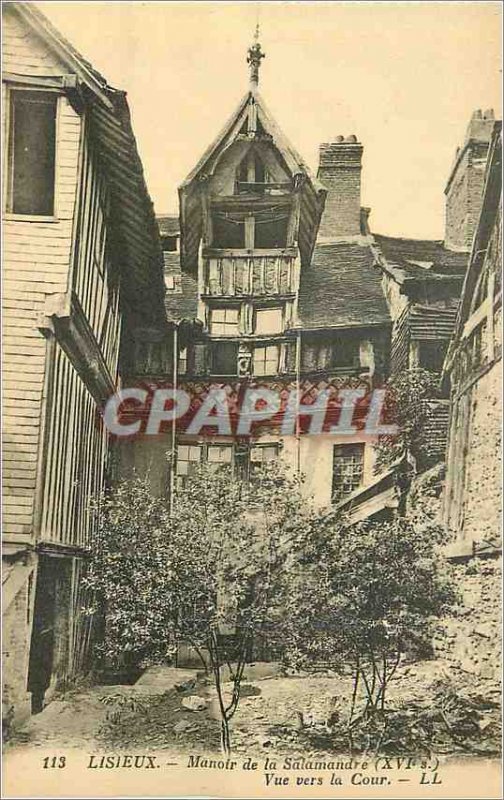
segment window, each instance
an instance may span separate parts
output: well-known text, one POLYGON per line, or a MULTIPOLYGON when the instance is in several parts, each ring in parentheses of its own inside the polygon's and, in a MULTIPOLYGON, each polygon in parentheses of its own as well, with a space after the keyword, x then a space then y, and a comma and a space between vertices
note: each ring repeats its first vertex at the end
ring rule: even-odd
POLYGON ((187 348, 183 348, 179 353, 178 362, 178 372, 183 375, 187 373, 187 348))
POLYGON ((182 484, 185 478, 189 475, 194 472, 198 465, 201 461, 202 449, 201 445, 178 445, 177 450, 176 473, 178 482, 182 484))
POLYGON ((258 190, 262 193, 264 190, 264 184, 268 182, 269 178, 268 174, 261 159, 254 153, 249 153, 241 162, 236 172, 236 193, 242 193, 252 191, 257 192, 258 190), (260 184, 257 186, 254 184, 260 184))
POLYGON ((441 372, 447 347, 447 342, 437 341, 423 341, 419 343, 419 364, 421 368, 431 371, 437 372, 441 372))
POLYGON ((278 455, 278 445, 274 443, 272 444, 259 444, 251 446, 250 455, 250 476, 252 477, 256 474, 268 463, 277 459, 278 455))
POLYGON ((288 219, 288 215, 279 216, 275 217, 270 214, 265 213, 260 215, 258 214, 255 220, 255 234, 254 247, 260 249, 285 248, 287 243, 288 219))
POLYGON ((216 375, 227 376, 237 376, 238 344, 233 342, 219 342, 212 345, 212 373, 216 375))
POLYGON ((274 375, 278 373, 279 367, 279 348, 276 344, 264 347, 255 347, 253 355, 253 371, 256 376, 274 375))
POLYGON ((12 90, 10 105, 9 161, 7 211, 19 215, 54 216, 57 94, 49 92, 22 90, 12 90))
POLYGON ((208 445, 207 456, 207 461, 212 468, 218 469, 222 468, 231 469, 233 462, 233 449, 232 445, 227 445, 214 444, 208 445))
POLYGON ((217 308, 211 310, 210 331, 211 335, 228 336, 234 336, 238 335, 239 308, 217 308))
POLYGON ((178 243, 179 235, 167 235, 165 236, 161 236, 161 244, 163 252, 178 252, 178 243))
POLYGON ((272 334, 281 333, 283 328, 282 315, 282 308, 269 308, 267 309, 258 309, 256 312, 255 334, 272 334))
POLYGON ((165 276, 165 286, 168 291, 174 291, 175 287, 175 279, 174 275, 170 275, 168 274, 166 275, 165 276))
POLYGON ((330 367, 359 367, 360 363, 360 342, 357 340, 339 338, 334 340, 331 347, 330 367))
POLYGON ((357 489, 362 482, 363 472, 364 448, 363 444, 355 445, 335 445, 333 453, 333 465, 332 496, 333 502, 337 502, 343 499, 357 489))
POLYGON ((228 248, 241 249, 245 248, 245 219, 232 217, 224 212, 216 212, 212 217, 213 234, 212 237, 212 245, 217 248, 228 248))

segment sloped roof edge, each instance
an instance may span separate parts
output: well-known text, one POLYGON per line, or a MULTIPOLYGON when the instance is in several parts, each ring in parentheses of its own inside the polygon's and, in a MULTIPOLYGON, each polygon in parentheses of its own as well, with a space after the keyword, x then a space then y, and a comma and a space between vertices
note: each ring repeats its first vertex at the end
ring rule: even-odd
POLYGON ((205 151, 197 163, 180 186, 178 191, 183 191, 203 170, 205 166, 215 154, 235 127, 243 121, 244 113, 251 99, 253 99, 257 107, 259 118, 264 128, 272 137, 275 145, 285 159, 290 169, 294 172, 298 171, 305 174, 310 180, 316 192, 328 192, 320 181, 314 177, 307 165, 282 131, 267 108, 260 94, 247 91, 240 101, 238 105, 217 136, 205 151))
POLYGON ((28 24, 57 52, 60 59, 72 67, 82 81, 101 101, 107 108, 112 109, 112 103, 106 92, 116 91, 109 86, 106 79, 75 48, 53 25, 47 17, 32 2, 6 2, 3 6, 7 9, 13 9, 28 24))

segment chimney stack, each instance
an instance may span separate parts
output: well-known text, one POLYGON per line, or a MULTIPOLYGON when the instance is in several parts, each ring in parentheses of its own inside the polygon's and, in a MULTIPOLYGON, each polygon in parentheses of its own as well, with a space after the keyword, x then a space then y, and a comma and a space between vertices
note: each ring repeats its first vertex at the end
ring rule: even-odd
POLYGON ((334 238, 359 235, 361 233, 360 218, 361 190, 361 176, 363 145, 357 141, 355 134, 345 137, 339 135, 331 142, 321 144, 319 150, 319 166, 317 176, 328 190, 325 207, 319 230, 319 236, 327 238, 334 238))
POLYGON ((445 190, 446 199, 445 216, 445 247, 457 251, 470 251, 475 229, 481 209, 487 153, 495 122, 495 116, 492 108, 483 112, 479 108, 473 114, 467 128, 464 142, 462 147, 457 148, 455 158, 445 190))

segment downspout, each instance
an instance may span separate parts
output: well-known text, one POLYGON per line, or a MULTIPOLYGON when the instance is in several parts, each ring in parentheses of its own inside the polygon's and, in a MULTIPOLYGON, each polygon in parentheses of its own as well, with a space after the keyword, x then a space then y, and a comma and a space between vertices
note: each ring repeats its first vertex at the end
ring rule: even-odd
POLYGON ((300 443, 301 439, 300 420, 300 391, 301 351, 301 333, 300 329, 297 333, 296 342, 296 420, 295 424, 296 438, 296 470, 299 476, 301 472, 301 464, 300 443))
POLYGON ((174 501, 175 481, 176 451, 176 408, 175 393, 177 389, 178 351, 178 324, 174 324, 173 335, 173 370, 172 381, 174 393, 172 416, 171 443, 170 476, 170 490, 169 507, 170 517, 173 516, 174 501))

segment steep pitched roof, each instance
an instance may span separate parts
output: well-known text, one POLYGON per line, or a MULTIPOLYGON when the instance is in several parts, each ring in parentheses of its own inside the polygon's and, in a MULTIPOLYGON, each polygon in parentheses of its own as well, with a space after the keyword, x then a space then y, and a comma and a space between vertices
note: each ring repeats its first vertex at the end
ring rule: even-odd
POLYGON ((275 145, 284 159, 292 175, 303 174, 308 177, 317 191, 325 191, 323 185, 314 177, 306 164, 282 131, 268 110, 261 95, 256 92, 248 91, 242 98, 234 112, 229 118, 217 136, 207 149, 181 185, 180 189, 182 190, 203 174, 208 175, 213 174, 221 154, 228 145, 234 141, 247 117, 249 106, 254 105, 256 109, 258 119, 266 134, 271 136, 275 145))
POLYGON ((307 213, 301 216, 299 236, 299 244, 302 261, 308 262, 312 253, 319 222, 324 207, 327 190, 313 175, 304 161, 283 133, 268 110, 261 96, 255 91, 248 91, 242 98, 234 112, 179 188, 180 208, 180 218, 182 234, 182 261, 184 268, 195 270, 197 265, 198 252, 202 228, 202 215, 200 189, 203 182, 214 174, 221 157, 239 136, 252 142, 257 135, 268 138, 276 149, 293 181, 297 182, 302 199, 302 204, 307 213), (249 115, 257 120, 257 131, 246 133, 242 131, 249 115))
POLYGON ((106 78, 99 73, 96 69, 55 27, 50 21, 37 7, 34 3, 22 2, 7 2, 3 4, 5 9, 14 10, 23 20, 29 24, 44 41, 52 47, 61 61, 69 66, 78 76, 82 82, 86 84, 107 107, 112 108, 106 91, 111 89, 108 84, 106 78))
POLYGON ((317 244, 309 267, 301 270, 298 310, 301 329, 318 329, 342 327, 355 325, 380 324, 390 323, 391 319, 381 286, 381 275, 374 265, 375 261, 374 256, 368 244, 343 243, 317 244))
MULTIPOLYGON (((33 3, 4 3, 4 10, 16 14, 54 53, 58 63, 63 64, 76 79, 67 89, 70 98, 81 114, 85 108, 91 133, 98 142, 98 157, 110 189, 111 201, 111 216, 115 224, 114 233, 125 280, 122 281, 124 301, 140 323, 163 326, 166 321, 163 299, 164 291, 162 250, 152 202, 145 181, 143 169, 131 123, 130 112, 125 92, 110 87, 105 79, 57 30, 33 3)), ((65 89, 64 80, 61 85, 65 89)))

